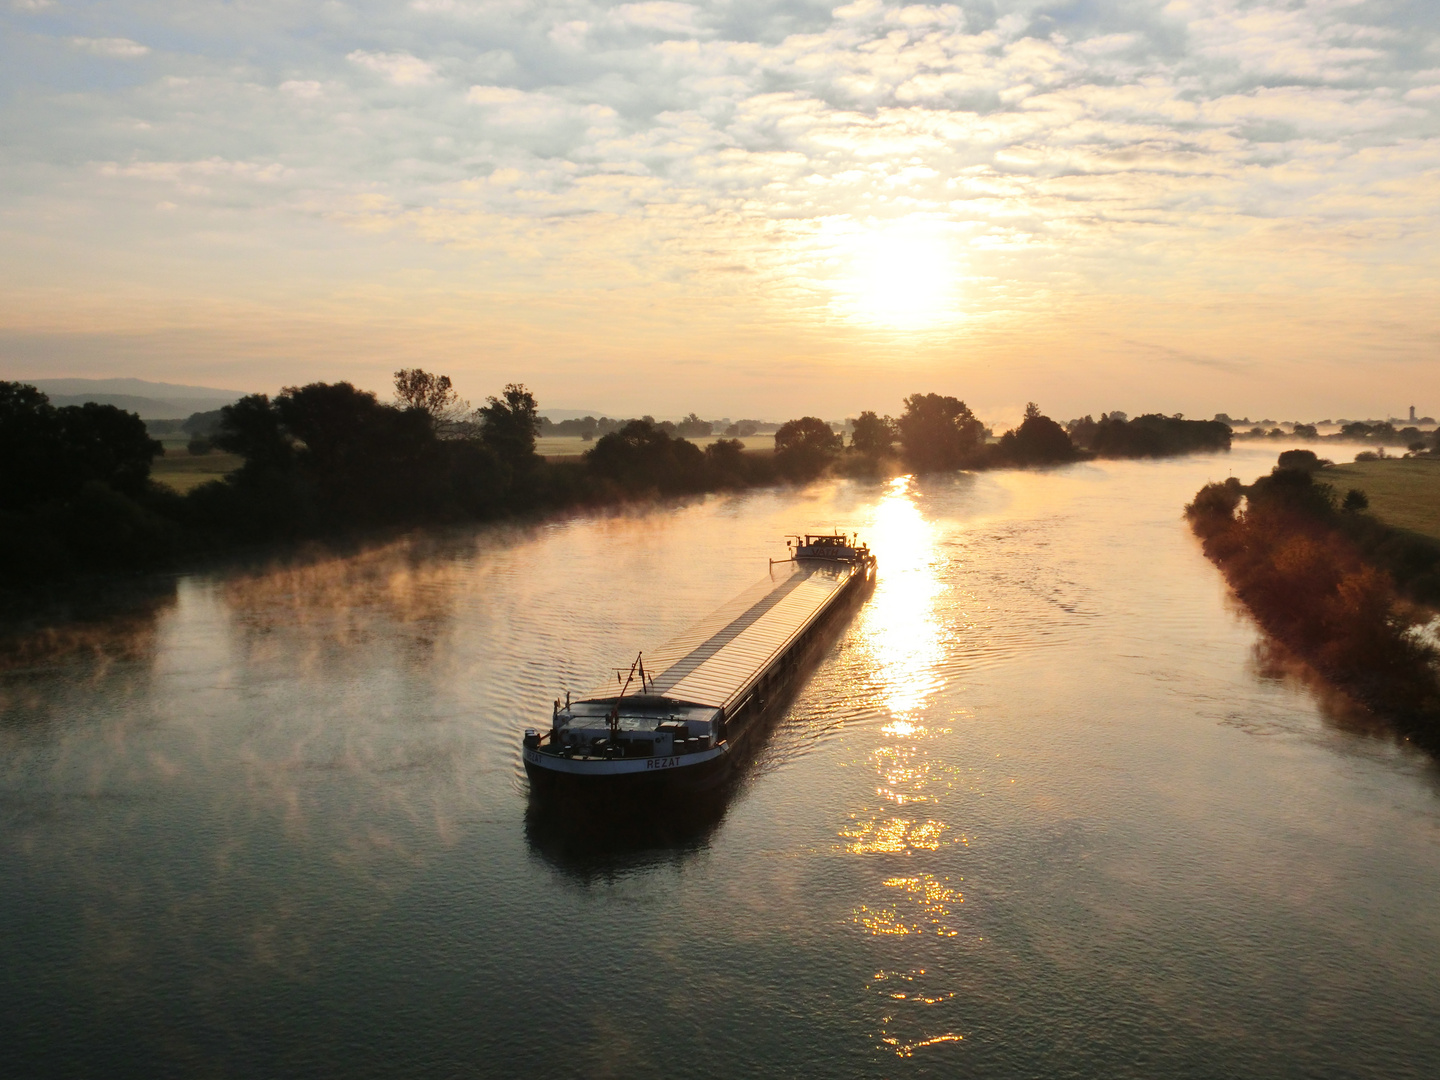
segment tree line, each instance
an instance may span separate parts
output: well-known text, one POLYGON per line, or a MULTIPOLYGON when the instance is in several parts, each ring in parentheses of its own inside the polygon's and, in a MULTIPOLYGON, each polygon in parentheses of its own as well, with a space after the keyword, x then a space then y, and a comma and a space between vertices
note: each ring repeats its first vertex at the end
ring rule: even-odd
POLYGON ((87 572, 156 566, 193 553, 379 528, 483 520, 510 514, 813 479, 825 473, 865 476, 901 469, 921 472, 1064 463, 1095 455, 1139 456, 1229 445, 1200 422, 1109 414, 1091 428, 1060 425, 1030 405, 1021 423, 996 440, 961 399, 932 393, 909 395, 898 419, 867 411, 849 421, 850 439, 812 415, 776 427, 773 452, 748 451, 738 437, 722 437, 702 447, 684 436, 706 424, 693 414, 679 425, 633 418, 602 432, 579 460, 547 461, 536 453, 536 439, 545 427, 534 396, 523 384, 510 384, 473 411, 447 378, 416 368, 395 373, 394 399, 387 402, 346 382, 287 387, 274 397, 252 394, 210 416, 194 417, 182 427, 195 438, 241 457, 240 468, 183 496, 150 479, 151 463, 164 451, 137 415, 106 405, 55 407, 34 386, 0 382, 0 580, 12 585, 87 572))
MULTIPOLYGON (((1248 430, 1236 432, 1235 439, 1295 439, 1314 442, 1371 443, 1381 448, 1379 456, 1384 456, 1383 448, 1391 446, 1403 447, 1408 451, 1408 455, 1433 456, 1440 447, 1440 429, 1425 430, 1416 425, 1397 427, 1389 421, 1366 422, 1355 421, 1342 423, 1338 431, 1327 435, 1320 434, 1316 424, 1293 423, 1289 432, 1278 426, 1252 426, 1248 430)), ((1429 417, 1424 422, 1434 423, 1429 417)))
MULTIPOLYGON (((729 437, 747 437, 762 433, 772 433, 779 425, 757 420, 740 420, 721 427, 722 422, 704 420, 693 412, 678 422, 665 420, 657 421, 649 414, 640 418, 670 435, 688 438, 707 438, 717 433, 729 437)), ((629 423, 630 419, 588 416, 557 421, 541 416, 540 435, 545 436, 561 436, 580 437, 587 441, 619 430, 629 423)))

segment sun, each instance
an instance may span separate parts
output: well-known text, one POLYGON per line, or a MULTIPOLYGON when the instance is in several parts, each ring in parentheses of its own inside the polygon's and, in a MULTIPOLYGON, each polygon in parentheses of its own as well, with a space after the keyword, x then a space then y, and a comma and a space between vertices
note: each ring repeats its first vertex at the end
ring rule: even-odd
POLYGON ((836 304, 850 319, 906 331, 932 327, 959 318, 957 290, 959 279, 954 254, 946 238, 931 222, 891 224, 849 238, 844 258, 849 262, 848 272, 838 283, 836 304))

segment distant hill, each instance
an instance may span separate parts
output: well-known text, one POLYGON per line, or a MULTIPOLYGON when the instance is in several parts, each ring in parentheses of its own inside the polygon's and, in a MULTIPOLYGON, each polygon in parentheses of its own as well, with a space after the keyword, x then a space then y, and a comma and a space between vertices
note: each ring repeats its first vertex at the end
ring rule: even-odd
POLYGON ((133 378, 89 379, 52 379, 18 380, 24 382, 30 382, 47 395, 54 406, 78 405, 88 402, 112 405, 139 414, 142 419, 183 419, 197 412, 211 411, 232 403, 245 395, 245 391, 153 382, 133 378))

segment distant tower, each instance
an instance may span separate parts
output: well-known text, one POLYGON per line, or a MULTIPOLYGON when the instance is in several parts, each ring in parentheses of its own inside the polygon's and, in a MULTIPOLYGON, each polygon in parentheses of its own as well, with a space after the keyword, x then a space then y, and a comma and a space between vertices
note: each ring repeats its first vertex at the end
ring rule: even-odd
POLYGON ((1409 422, 1413 425, 1416 421, 1416 412, 1415 408, 1412 404, 1409 408, 1409 422))

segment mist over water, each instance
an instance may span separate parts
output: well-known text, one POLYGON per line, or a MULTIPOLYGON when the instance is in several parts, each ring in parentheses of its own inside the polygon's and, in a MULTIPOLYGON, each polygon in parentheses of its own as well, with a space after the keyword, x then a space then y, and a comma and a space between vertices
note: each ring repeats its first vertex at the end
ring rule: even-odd
POLYGON ((605 1076, 1431 1076, 1440 1049, 1440 787, 1434 766, 1294 677, 1233 602, 1181 519, 1181 507, 1206 480, 1264 472, 1277 449, 1240 447, 1229 455, 751 492, 607 516, 398 541, 354 554, 180 577, 172 599, 0 673, 0 1038, 18 1075, 605 1076), (529 813, 519 733, 547 722, 551 700, 667 638, 763 575, 789 532, 835 525, 859 530, 879 556, 879 583, 787 706, 732 799, 704 820, 656 829, 666 842, 597 849, 529 813))

